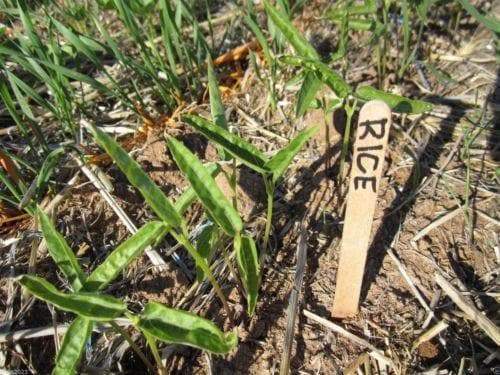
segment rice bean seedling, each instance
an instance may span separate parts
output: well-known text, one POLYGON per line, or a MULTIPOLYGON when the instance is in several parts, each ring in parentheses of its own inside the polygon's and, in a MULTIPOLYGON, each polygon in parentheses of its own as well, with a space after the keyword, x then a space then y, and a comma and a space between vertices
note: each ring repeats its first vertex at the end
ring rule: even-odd
POLYGON ((500 31, 498 2, 486 0, 343 0, 332 2, 305 0, 75 0, 53 1, 0 0, 0 235, 1 293, 0 367, 4 372, 69 374, 86 373, 209 373, 262 374, 280 369, 280 375, 291 373, 489 373, 493 371, 498 335, 494 313, 498 212, 499 150, 498 143, 498 38, 500 31), (374 100, 387 112, 381 134, 363 120, 362 106, 374 100), (348 321, 337 320, 353 285, 362 286, 357 317, 348 321), (348 207, 358 176, 376 183, 369 201, 360 198, 354 211, 348 207), (344 248, 363 252, 367 267, 343 267, 339 251, 344 248), (385 143, 363 144, 360 129, 385 143), (377 207, 360 238, 361 217, 370 218, 368 207, 377 207), (336 296, 341 308, 328 311, 336 296), (458 275, 460 293, 451 286, 458 275))

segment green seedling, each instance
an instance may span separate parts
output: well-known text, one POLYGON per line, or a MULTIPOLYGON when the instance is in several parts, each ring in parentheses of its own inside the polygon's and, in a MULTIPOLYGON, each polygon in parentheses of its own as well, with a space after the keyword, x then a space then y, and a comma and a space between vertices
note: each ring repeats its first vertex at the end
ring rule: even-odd
POLYGON ((218 126, 206 119, 202 117, 194 115, 186 115, 182 119, 209 139, 221 147, 233 157, 263 176, 267 195, 267 210, 266 225, 264 235, 261 259, 265 256, 267 248, 271 227, 273 211, 274 192, 278 182, 293 159, 307 141, 318 129, 315 127, 309 128, 301 132, 290 142, 288 146, 278 152, 271 158, 266 157, 261 151, 254 146, 238 136, 218 126))
POLYGON ((137 162, 130 157, 111 137, 95 127, 89 125, 88 129, 91 133, 97 142, 107 153, 111 157, 133 186, 137 188, 148 204, 160 219, 164 221, 168 225, 169 232, 189 253, 195 261, 197 266, 201 268, 213 286, 226 311, 228 317, 232 317, 226 299, 220 287, 206 261, 198 252, 190 242, 187 229, 187 225, 181 215, 176 209, 172 202, 168 199, 158 186, 150 179, 137 162))
MULTIPOLYGON (((72 290, 68 294, 57 290, 55 286, 43 279, 32 275, 23 275, 17 280, 21 285, 37 298, 52 304, 60 309, 74 313, 78 316, 69 327, 57 356, 53 374, 75 374, 86 343, 89 339, 94 325, 98 322, 108 322, 129 340, 133 343, 124 330, 120 329, 113 320, 121 316, 129 318, 133 325, 146 336, 169 343, 180 343, 218 354, 226 353, 236 346, 237 340, 235 333, 223 334, 212 322, 185 311, 169 308, 158 303, 150 302, 139 316, 127 311, 126 305, 119 299, 100 293, 133 261, 143 254, 145 249, 165 235, 169 227, 165 223, 154 221, 145 225, 135 234, 120 245, 87 277, 81 268, 74 254, 63 237, 55 228, 45 213, 39 209, 38 217, 51 257, 68 280, 72 290)), ((134 343, 133 348, 150 369, 154 368, 134 343)), ((157 365, 162 368, 161 361, 157 365)), ((154 353, 157 347, 152 348, 154 353)))

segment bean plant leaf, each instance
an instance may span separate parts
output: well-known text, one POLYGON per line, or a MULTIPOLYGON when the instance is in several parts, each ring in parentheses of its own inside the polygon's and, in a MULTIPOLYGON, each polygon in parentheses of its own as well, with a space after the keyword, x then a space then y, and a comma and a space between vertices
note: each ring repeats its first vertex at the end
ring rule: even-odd
POLYGON ((319 60, 319 56, 314 48, 293 25, 287 17, 270 4, 268 0, 264 0, 264 4, 266 12, 271 19, 273 23, 282 33, 298 54, 304 57, 316 60, 319 60))
POLYGON ((68 328, 65 334, 60 348, 56 358, 56 364, 52 373, 54 375, 72 375, 77 373, 77 367, 93 328, 93 322, 82 317, 77 317, 68 328))
POLYGON ((111 157, 120 169, 126 176, 129 182, 140 191, 146 201, 160 219, 167 223, 174 228, 180 227, 182 222, 182 218, 171 202, 154 182, 148 176, 142 169, 140 165, 108 135, 99 129, 93 126, 87 127, 97 142, 111 157))
POLYGON ((289 65, 300 66, 310 71, 315 73, 318 78, 332 89, 339 98, 345 98, 351 93, 352 89, 342 77, 331 69, 325 64, 317 60, 311 60, 290 56, 284 56, 281 60, 289 65))
POLYGON ((118 299, 111 296, 92 293, 83 293, 79 292, 67 294, 59 291, 54 285, 40 277, 29 275, 22 275, 17 280, 21 285, 37 298, 50 303, 62 310, 69 311, 88 319, 96 321, 108 321, 116 318, 125 312, 126 308, 125 304, 118 299))
POLYGON ((275 184, 283 174, 295 156, 300 150, 307 141, 317 132, 319 128, 317 126, 313 126, 305 129, 298 134, 287 146, 276 153, 266 165, 267 168, 272 172, 273 176, 273 181, 275 184))
POLYGON ((136 326, 141 330, 159 340, 169 343, 186 345, 201 349, 216 354, 226 354, 236 347, 237 343, 237 337, 234 332, 224 333, 213 323, 192 313, 167 307, 159 303, 153 302, 149 302, 139 317, 136 326))
MULTIPOLYGON (((219 231, 217 226, 213 223, 209 222, 202 230, 198 236, 196 242, 196 247, 201 257, 208 261, 210 257, 215 249, 214 245, 216 243, 219 231)), ((206 276, 202 268, 198 266, 196 268, 196 278, 198 282, 202 282, 206 276)))
POLYGON ((154 221, 146 224, 141 228, 132 236, 121 244, 110 254, 106 258, 90 275, 85 282, 83 289, 85 291, 95 291, 102 290, 118 276, 120 272, 128 266, 131 262, 142 254, 145 249, 165 233, 167 226, 163 223, 158 221, 154 221))
POLYGON ((214 219, 228 235, 233 236, 242 230, 243 226, 240 216, 229 201, 224 195, 209 172, 203 165, 199 159, 182 143, 173 138, 169 138, 167 142, 170 151, 179 168, 186 176, 201 202, 209 213, 214 219))
MULTIPOLYGON (((181 215, 183 215, 190 205, 195 201, 197 197, 196 193, 191 186, 186 189, 176 201, 175 200, 174 206, 177 211, 181 215)), ((208 171, 214 179, 219 173, 220 173, 221 169, 219 165, 215 163, 211 163, 205 166, 208 171)))
POLYGON ((208 83, 210 103, 211 113, 212 117, 212 121, 217 125, 225 129, 229 128, 228 127, 220 94, 218 85, 218 81, 215 73, 212 61, 209 56, 207 65, 208 69, 208 83))
POLYGON ((46 242, 48 250, 55 263, 59 267, 70 283, 74 291, 78 291, 82 286, 85 280, 85 276, 78 262, 74 253, 69 246, 64 238, 55 228, 48 216, 40 209, 38 209, 37 216, 40 223, 42 232, 46 242))
POLYGON ((234 245, 236 253, 238 267, 243 285, 247 294, 247 312, 251 317, 254 313, 257 301, 260 279, 260 274, 259 257, 255 243, 252 238, 245 236, 237 236, 234 240, 234 245))
POLYGON ((305 76, 297 96, 296 115, 298 117, 302 117, 306 112, 310 108, 311 104, 315 98, 316 94, 323 84, 316 76, 313 72, 308 72, 305 76))
POLYGON ((186 115, 182 119, 216 144, 221 146, 234 157, 239 159, 246 165, 259 173, 265 173, 269 172, 265 169, 265 165, 268 159, 261 151, 251 144, 234 134, 217 126, 211 122, 199 116, 193 115, 186 115))
POLYGON ((357 88, 355 93, 357 97, 364 101, 375 100, 380 100, 386 102, 393 111, 401 113, 410 113, 417 114, 429 111, 433 108, 432 104, 424 101, 409 99, 405 97, 385 92, 374 88, 370 86, 361 86, 357 88))

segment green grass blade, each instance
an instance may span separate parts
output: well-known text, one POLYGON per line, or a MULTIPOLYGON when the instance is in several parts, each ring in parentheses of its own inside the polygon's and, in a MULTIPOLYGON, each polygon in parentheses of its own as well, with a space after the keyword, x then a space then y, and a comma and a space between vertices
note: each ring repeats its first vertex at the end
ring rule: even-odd
POLYGON ((236 251, 237 262, 243 285, 247 294, 247 312, 251 317, 254 313, 258 296, 260 277, 259 255, 255 243, 252 238, 245 236, 237 236, 234 240, 234 247, 236 251))
POLYGON ((488 17, 482 14, 467 0, 457 0, 467 12, 479 22, 495 33, 500 35, 500 20, 492 15, 488 17))
POLYGON ((56 364, 52 374, 55 375, 70 375, 77 374, 77 367, 84 350, 85 346, 91 335, 93 327, 93 322, 87 319, 81 317, 77 317, 68 328, 64 336, 64 338, 56 358, 56 364))
POLYGON ((15 85, 38 104, 44 108, 48 111, 56 115, 58 113, 56 109, 53 104, 48 101, 38 94, 37 91, 23 81, 18 77, 9 71, 5 71, 11 84, 11 86, 15 85))
POLYGON ((40 196, 44 190, 47 185, 50 178, 61 157, 67 152, 63 147, 59 147, 51 152, 47 156, 38 173, 36 181, 36 185, 37 195, 40 196))
POLYGON ((274 155, 266 165, 269 170, 272 171, 273 177, 273 181, 275 184, 283 174, 295 156, 300 150, 303 146, 319 129, 316 125, 305 129, 298 134, 286 147, 282 149, 274 155))
POLYGON ((174 228, 180 227, 182 222, 182 218, 171 202, 160 189, 147 175, 136 161, 129 156, 127 152, 123 150, 117 142, 113 140, 110 136, 93 126, 87 127, 97 142, 115 162, 120 169, 126 176, 130 183, 139 190, 148 204, 158 216, 162 220, 174 228))
POLYGON ((69 311, 86 318, 97 321, 107 321, 112 320, 123 314, 126 310, 126 305, 118 299, 107 295, 101 295, 93 293, 72 293, 68 294, 58 291, 54 285, 39 277, 31 275, 22 275, 17 280, 21 285, 37 298, 50 303, 62 310, 69 311))
POLYGON ((265 165, 268 159, 263 153, 254 146, 228 131, 197 115, 188 115, 183 116, 183 120, 216 144, 222 147, 234 157, 240 159, 244 164, 260 173, 265 173, 269 172, 265 169, 265 165))
POLYGON ((158 239, 165 233, 167 228, 164 223, 154 221, 146 224, 141 228, 132 236, 120 245, 110 254, 106 258, 90 275, 85 282, 83 289, 85 291, 96 291, 104 289, 108 285, 118 276, 120 272, 124 269, 134 260, 141 255, 146 248, 158 239))
POLYGON ((405 97, 389 93, 374 88, 370 86, 359 86, 355 93, 357 97, 364 101, 377 100, 384 101, 394 111, 400 113, 410 113, 417 114, 429 111, 433 108, 432 104, 424 101, 405 98, 405 97))
POLYGON ((83 42, 74 32, 65 26, 55 19, 51 18, 52 23, 54 24, 56 28, 66 39, 70 43, 76 48, 76 50, 83 54, 92 61, 95 65, 99 67, 102 65, 100 60, 88 45, 83 42))
POLYGON ((303 57, 310 58, 310 59, 319 60, 319 56, 314 48, 293 25, 288 18, 287 18, 266 0, 264 0, 264 4, 266 12, 276 27, 280 30, 287 40, 294 48, 297 53, 303 57))
POLYGON ((100 82, 93 78, 89 76, 65 67, 52 63, 48 61, 40 61, 40 63, 48 67, 57 73, 63 76, 73 80, 86 83, 102 93, 107 93, 113 95, 113 91, 100 82))
POLYGON ((212 217, 222 228, 228 235, 233 236, 242 230, 243 224, 238 213, 217 185, 214 179, 196 156, 180 142, 173 138, 169 138, 167 142, 170 151, 179 168, 186 176, 201 202, 212 217))
POLYGON ((274 61, 272 57, 270 48, 266 38, 262 32, 260 26, 248 15, 243 18, 245 22, 250 29, 254 34, 257 40, 261 46, 268 66, 270 69, 272 66, 274 61))
POLYGON ((225 334, 213 323, 192 313, 180 310, 169 308, 159 303, 153 302, 149 302, 140 316, 136 325, 142 331, 162 341, 169 343, 186 345, 197 348, 216 354, 226 354, 236 347, 237 343, 237 338, 236 334, 232 332, 225 334))
POLYGON ((308 72, 305 76, 303 82, 299 91, 297 95, 296 116, 301 118, 307 111, 310 108, 311 104, 315 98, 316 94, 323 84, 312 72, 308 72))
POLYGON ((69 246, 64 238, 55 228, 52 222, 46 214, 41 209, 37 209, 37 217, 41 226, 41 229, 47 245, 48 251, 56 264, 67 278, 74 291, 80 290, 85 280, 85 276, 78 262, 74 253, 69 246))

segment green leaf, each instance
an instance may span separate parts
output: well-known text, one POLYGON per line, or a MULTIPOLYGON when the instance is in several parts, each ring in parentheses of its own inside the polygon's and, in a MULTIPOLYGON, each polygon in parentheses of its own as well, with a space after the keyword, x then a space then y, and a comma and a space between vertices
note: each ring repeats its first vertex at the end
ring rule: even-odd
POLYGON ((316 125, 305 129, 298 134, 287 146, 276 153, 266 165, 266 166, 273 174, 273 181, 275 184, 283 174, 295 156, 300 150, 303 146, 319 129, 316 125))
POLYGON ((167 307, 159 303, 153 302, 149 302, 140 316, 136 325, 141 330, 162 341, 169 343, 186 345, 201 349, 216 354, 226 354, 236 347, 237 343, 237 338, 236 334, 232 332, 225 334, 213 323, 192 313, 167 307))
POLYGON ((310 107, 311 104, 315 98, 316 94, 322 85, 323 84, 312 72, 308 72, 305 76, 302 84, 297 96, 296 115, 298 117, 302 117, 310 107))
POLYGON ((36 183, 36 187, 39 197, 46 186, 59 160, 66 152, 66 151, 63 147, 59 147, 49 153, 44 162, 38 174, 36 183))
POLYGON ((83 289, 85 291, 95 291, 102 290, 118 276, 120 272, 124 269, 135 259, 140 256, 145 249, 163 235, 168 227, 163 222, 154 221, 146 224, 141 228, 132 236, 120 245, 110 254, 106 258, 90 275, 85 282, 83 289))
POLYGON ((287 17, 286 17, 266 0, 264 0, 264 4, 266 12, 276 27, 280 30, 287 40, 294 48, 297 53, 303 57, 310 58, 310 59, 319 60, 319 56, 314 48, 293 25, 287 17))
POLYGON ((259 257, 255 243, 252 238, 245 236, 237 236, 234 240, 234 247, 236 251, 237 262, 243 285, 247 294, 247 312, 251 317, 254 313, 257 301, 260 279, 259 257))
POLYGON ((93 327, 93 322, 87 319, 78 316, 72 323, 66 332, 62 343, 56 358, 56 364, 52 374, 55 375, 70 375, 77 374, 77 367, 78 365, 86 344, 90 337, 93 327))
POLYGON ((236 135, 224 129, 217 126, 211 122, 199 116, 193 115, 185 115, 182 119, 216 144, 221 146, 234 157, 239 159, 246 165, 252 169, 260 173, 265 173, 269 172, 264 168, 268 158, 259 150, 254 146, 236 135))
POLYGON ((126 310, 125 304, 118 299, 107 295, 101 295, 93 293, 72 293, 68 294, 58 291, 54 285, 39 277, 31 275, 22 275, 17 280, 21 285, 37 298, 50 303, 62 310, 69 311, 86 318, 96 321, 107 321, 112 320, 123 314, 126 310))
POLYGON ((357 88, 355 93, 357 97, 364 101, 379 100, 384 101, 393 111, 401 113, 411 113, 416 114, 429 111, 434 107, 430 103, 423 101, 410 99, 397 95, 385 92, 374 88, 370 86, 361 86, 357 88))
POLYGON ((478 21, 495 33, 498 34, 500 33, 500 23, 499 19, 495 17, 492 12, 490 17, 485 16, 478 11, 468 0, 457 0, 467 12, 478 21))
POLYGON ((225 116, 224 109, 220 95, 217 78, 215 74, 212 61, 210 57, 207 60, 208 80, 208 84, 209 92, 212 121, 217 125, 227 130, 228 126, 225 116))
POLYGON ((352 89, 342 77, 332 70, 325 64, 319 61, 313 60, 309 60, 298 57, 284 56, 281 61, 291 65, 304 67, 306 69, 313 72, 320 78, 322 82, 329 86, 335 93, 339 98, 345 98, 351 93, 352 89))
POLYGON ((40 209, 38 209, 37 214, 46 243, 49 252, 54 261, 68 279, 74 291, 78 291, 82 287, 85 280, 85 276, 73 252, 70 248, 62 235, 56 230, 48 216, 40 209))
MULTIPOLYGON (((192 187, 189 187, 183 192, 179 198, 175 201, 174 206, 177 211, 180 215, 183 215, 190 205, 195 201, 197 197, 196 193, 192 187)), ((220 165, 213 163, 211 163, 204 167, 206 167, 211 176, 215 178, 219 174, 221 170, 220 165)))
MULTIPOLYGON (((217 240, 218 234, 219 233, 218 228, 215 224, 210 222, 210 223, 206 225, 198 236, 196 240, 196 247, 200 256, 205 259, 208 264, 208 261, 215 248, 214 246, 217 240)), ((201 267, 197 266, 196 269, 196 277, 197 281, 201 283, 205 279, 206 275, 201 267)))
POLYGON ((147 175, 136 161, 129 156, 127 152, 123 150, 117 142, 113 140, 110 136, 93 126, 88 127, 88 128, 97 142, 108 154, 115 162, 120 169, 126 176, 129 182, 140 191, 146 201, 160 219, 167 223, 174 228, 180 227, 182 222, 181 217, 171 202, 160 189, 147 175))
POLYGON ((89 47, 71 30, 65 26, 55 19, 51 18, 51 20, 57 29, 66 39, 70 43, 81 53, 90 59, 95 65, 100 66, 102 65, 101 61, 89 47))
POLYGON ((180 142, 173 138, 169 138, 167 142, 170 151, 179 168, 186 176, 201 202, 209 213, 228 235, 233 236, 242 230, 243 225, 238 213, 216 184, 214 179, 196 156, 180 142))
POLYGON ((266 38, 262 32, 260 27, 250 16, 246 15, 243 19, 247 25, 254 34, 257 40, 261 46, 269 69, 272 67, 274 61, 272 57, 270 48, 266 38))

